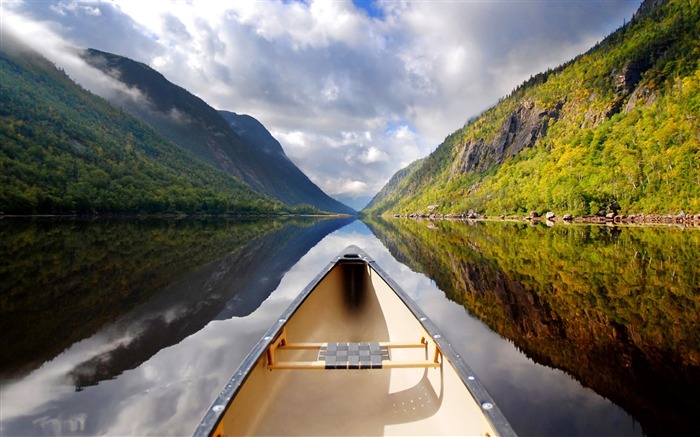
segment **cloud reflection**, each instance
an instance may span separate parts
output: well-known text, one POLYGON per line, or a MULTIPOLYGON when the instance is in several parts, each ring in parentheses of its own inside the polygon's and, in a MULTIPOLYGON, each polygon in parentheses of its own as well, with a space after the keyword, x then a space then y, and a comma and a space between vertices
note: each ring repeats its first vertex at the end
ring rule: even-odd
POLYGON ((582 434, 599 431, 587 418, 586 410, 596 410, 612 424, 628 420, 624 412, 590 390, 582 390, 579 384, 563 373, 534 363, 509 342, 490 330, 480 321, 469 315, 463 307, 448 300, 430 279, 397 262, 365 225, 357 221, 327 236, 300 259, 283 278, 275 291, 253 312, 247 316, 214 321, 176 345, 161 350, 140 366, 112 379, 78 392, 63 383, 61 376, 90 356, 110 347, 99 334, 75 345, 55 359, 23 379, 4 384, 0 399, 2 403, 2 435, 72 434, 77 435, 153 435, 170 436, 191 434, 206 410, 249 351, 299 293, 333 257, 350 244, 354 244, 364 249, 407 292, 446 335, 457 351, 463 355, 506 414, 517 411, 532 418, 529 430, 545 435, 554 432, 543 418, 556 417, 573 422, 566 428, 577 430, 582 434))

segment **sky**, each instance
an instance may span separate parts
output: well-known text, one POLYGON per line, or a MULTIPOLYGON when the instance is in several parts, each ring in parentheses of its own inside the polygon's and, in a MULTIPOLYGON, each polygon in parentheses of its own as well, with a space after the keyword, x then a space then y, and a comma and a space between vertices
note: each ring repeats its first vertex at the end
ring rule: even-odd
POLYGON ((87 88, 99 93, 93 70, 88 71, 72 48, 94 48, 135 59, 156 69, 169 80, 198 96, 215 108, 250 115, 262 122, 281 144, 289 158, 328 194, 359 210, 400 169, 432 152, 444 138, 507 94, 532 75, 557 66, 586 51, 631 18, 642 0, 284 0, 208 0, 2 1, 1 26, 35 48, 87 88))

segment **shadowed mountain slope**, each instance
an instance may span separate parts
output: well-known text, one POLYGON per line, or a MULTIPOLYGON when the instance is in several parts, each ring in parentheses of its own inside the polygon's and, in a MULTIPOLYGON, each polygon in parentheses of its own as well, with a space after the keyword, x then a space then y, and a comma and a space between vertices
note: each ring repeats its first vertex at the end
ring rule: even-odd
POLYGON ((269 214, 288 208, 277 201, 255 192, 236 179, 203 163, 191 154, 162 137, 149 126, 80 87, 61 70, 40 55, 3 31, 0 55, 0 143, 0 214, 111 213, 208 213, 269 214))
POLYGON ((205 102, 184 89, 168 81, 163 75, 146 65, 121 56, 88 48, 82 55, 86 61, 123 85, 104 90, 102 96, 144 120, 164 136, 183 148, 191 152, 203 161, 241 180, 255 190, 278 199, 291 206, 309 205, 323 211, 351 214, 355 211, 329 197, 303 174, 285 154, 281 146, 257 120, 226 112, 220 113, 205 102), (235 129, 239 129, 244 135, 239 134, 235 129), (231 123, 238 127, 232 129, 231 123))
POLYGON ((310 204, 321 210, 351 214, 355 214, 355 211, 338 201, 330 197, 316 185, 288 158, 279 142, 274 138, 264 125, 252 116, 225 111, 218 111, 231 128, 235 132, 248 144, 255 149, 258 154, 264 158, 266 171, 276 176, 270 179, 269 184, 273 187, 275 195, 291 204, 310 204))

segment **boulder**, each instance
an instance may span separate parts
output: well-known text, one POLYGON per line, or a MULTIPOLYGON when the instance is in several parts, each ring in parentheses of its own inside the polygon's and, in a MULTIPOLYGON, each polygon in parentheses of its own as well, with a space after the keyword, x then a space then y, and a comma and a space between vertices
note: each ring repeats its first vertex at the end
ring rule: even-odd
POLYGON ((621 208, 619 204, 615 201, 612 201, 608 207, 608 209, 616 214, 621 210, 621 208))

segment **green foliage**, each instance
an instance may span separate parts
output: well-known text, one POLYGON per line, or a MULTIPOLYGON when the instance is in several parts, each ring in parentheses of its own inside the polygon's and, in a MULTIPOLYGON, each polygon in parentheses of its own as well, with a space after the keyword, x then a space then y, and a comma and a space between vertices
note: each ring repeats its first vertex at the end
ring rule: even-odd
POLYGON ((590 215, 614 201, 621 206, 623 213, 676 213, 680 211, 700 211, 700 27, 700 2, 672 0, 621 28, 589 52, 556 69, 531 78, 498 104, 450 136, 409 176, 380 202, 373 202, 364 213, 373 214, 426 212, 429 205, 439 205, 438 213, 458 213, 472 209, 491 215, 526 213, 531 210, 590 215), (469 142, 483 141, 488 161, 488 147, 495 141, 509 116, 526 104, 554 114, 547 122, 547 132, 531 147, 498 163, 465 173, 455 173, 454 168, 459 162, 459 151, 469 142))
MULTIPOLYGON (((6 218, 0 221, 0 251, 5 259, 0 266, 0 329, 8 340, 3 345, 0 369, 2 375, 32 368, 55 356, 74 343, 93 335, 105 326, 141 308, 149 302, 170 305, 190 308, 185 323, 170 334, 175 337, 200 328, 216 316, 233 296, 245 295, 246 284, 255 282, 260 270, 278 254, 285 260, 272 263, 281 271, 267 272, 271 292, 275 285, 275 275, 281 275, 285 263, 292 263, 326 234, 341 225, 336 219, 301 217, 229 218, 202 217, 198 218, 107 218, 103 219, 41 218, 6 218)), ((256 286, 256 296, 261 296, 263 290, 256 286)))
POLYGON ((696 412, 700 404, 687 398, 686 393, 700 389, 700 278, 700 262, 697 256, 700 245, 700 232, 669 227, 613 227, 579 225, 533 226, 524 223, 487 221, 474 224, 445 220, 434 223, 402 219, 372 218, 367 224, 396 259, 432 279, 448 298, 462 305, 496 332, 508 339, 538 363, 562 369, 604 396, 613 400, 635 416, 642 424, 646 435, 665 435, 671 426, 677 434, 689 434, 696 426, 696 412), (683 398, 684 406, 668 405, 664 399, 683 398), (669 416, 675 417, 672 425, 668 421, 669 416))
POLYGON ((0 247, 7 260, 0 269, 0 281, 3 291, 0 295, 0 327, 14 340, 8 343, 0 367, 3 371, 12 363, 50 358, 74 342, 91 335, 107 322, 112 321, 148 301, 186 272, 239 250, 253 240, 281 228, 281 223, 270 220, 245 221, 165 220, 105 220, 89 221, 21 220, 5 219, 0 226, 0 247))
POLYGON ((75 213, 80 214, 107 213, 268 214, 278 212, 284 205, 254 192, 240 182, 206 165, 162 138, 146 125, 80 88, 63 73, 45 60, 32 53, 13 55, 3 51, 0 55, 0 91, 2 98, 0 105, 0 212, 7 214, 75 213))

